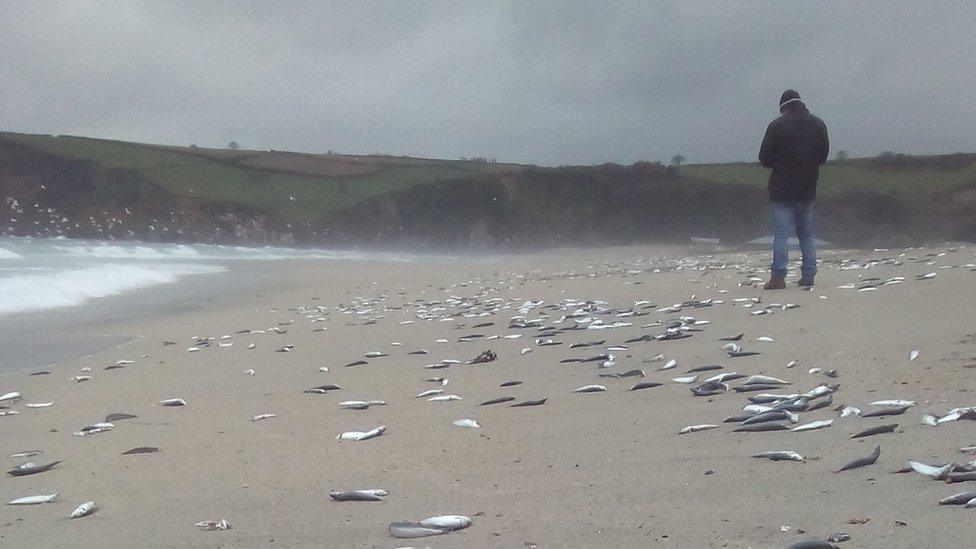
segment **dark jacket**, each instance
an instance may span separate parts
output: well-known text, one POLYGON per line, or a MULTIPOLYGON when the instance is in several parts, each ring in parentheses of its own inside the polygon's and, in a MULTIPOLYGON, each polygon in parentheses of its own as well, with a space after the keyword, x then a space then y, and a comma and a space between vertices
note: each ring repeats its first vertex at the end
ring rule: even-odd
POLYGON ((768 182, 769 200, 778 202, 795 201, 811 201, 815 198, 817 181, 819 176, 819 166, 827 160, 829 149, 828 135, 825 123, 819 118, 811 114, 803 103, 798 101, 787 106, 787 111, 768 125, 759 154, 759 160, 762 166, 772 169, 768 182))

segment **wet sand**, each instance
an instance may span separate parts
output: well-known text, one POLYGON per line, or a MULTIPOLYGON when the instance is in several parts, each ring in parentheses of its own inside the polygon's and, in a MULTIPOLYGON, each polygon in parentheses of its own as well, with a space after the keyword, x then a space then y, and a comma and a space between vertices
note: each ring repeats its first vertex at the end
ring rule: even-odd
POLYGON ((814 291, 765 292, 745 282, 769 263, 765 252, 699 257, 680 249, 618 248, 503 258, 491 263, 282 263, 252 291, 227 292, 197 306, 103 325, 106 336, 141 336, 130 344, 49 368, 49 376, 18 373, 0 377, 0 392, 21 391, 25 399, 10 406, 20 414, 0 418, 3 459, 18 450, 43 449, 33 462, 64 461, 44 474, 0 479, 2 500, 60 492, 56 503, 24 507, 0 506, 0 546, 286 547, 784 547, 792 541, 848 532, 847 547, 966 547, 972 510, 935 504, 940 498, 975 487, 945 484, 916 474, 891 475, 910 458, 932 463, 971 461, 958 448, 976 443, 969 420, 926 427, 920 416, 974 404, 972 377, 976 353, 974 248, 961 248, 933 258, 946 249, 828 252, 814 291), (735 433, 722 420, 749 404, 744 393, 699 397, 670 379, 704 364, 721 364, 728 371, 775 376, 793 382, 777 393, 802 393, 822 383, 841 383, 833 404, 853 404, 867 410, 874 399, 911 399, 919 404, 897 418, 839 418, 833 407, 802 414, 800 422, 834 418, 832 427, 812 432, 735 433), (535 329, 508 328, 525 300, 544 300, 523 315, 563 329, 575 325, 567 310, 544 308, 565 299, 602 300, 617 313, 593 315, 606 323, 629 322, 630 326, 601 330, 571 330, 551 337, 563 345, 537 346, 535 329), (665 331, 659 322, 685 315, 711 322, 683 340, 629 343, 612 368, 560 360, 598 355, 604 347, 569 349, 571 343, 606 340, 605 346, 665 331), (389 537, 387 524, 442 514, 467 514, 474 525, 457 533, 411 541, 389 537), (332 502, 328 491, 379 487, 391 492, 384 502, 332 502), (137 414, 108 432, 81 438, 71 433, 116 411, 137 414), (664 386, 629 392, 636 378, 611 379, 598 374, 639 369, 664 386), (549 399, 541 407, 478 406, 480 402, 503 395, 549 399), (761 351, 760 356, 729 358, 717 339, 740 333, 743 349, 761 351), (488 348, 499 355, 493 363, 424 369, 442 359, 470 360, 488 348), (766 450, 794 450, 808 457, 805 463, 767 461, 748 457, 766 450), (883 448, 878 464, 843 473, 833 472, 852 458, 866 456, 879 443, 883 448), (386 424, 384 436, 360 442, 334 440, 343 431, 369 429, 386 424), (836 287, 868 278, 907 280, 863 292, 836 287), (899 423, 898 432, 852 440, 851 433, 882 423, 899 423), (430 402, 415 395, 434 387, 462 396, 462 401, 430 402), (387 401, 363 411, 341 410, 337 402, 358 399, 387 401), (70 521, 68 513, 88 499, 100 507, 92 516, 70 521), (225 517, 233 528, 227 531, 200 531, 194 523, 225 517), (668 305, 711 298, 725 303, 658 313, 668 305), (775 302, 801 307, 757 316, 748 313, 775 302), (719 429, 678 436, 679 428, 717 422, 719 429), (372 350, 390 354, 361 366, 344 367, 372 350), (659 354, 679 361, 674 371, 657 371, 664 362, 644 362, 659 354), (187 353, 194 337, 216 337, 210 348, 187 353), (320 396, 301 391, 328 382, 342 388, 320 396), (656 306, 635 309, 646 316, 615 316, 643 299, 656 306), (586 384, 604 384, 606 392, 575 395, 572 390, 586 384), (444 307, 426 307, 435 319, 417 319, 421 303, 436 300, 444 307), (451 424, 462 417, 476 419, 481 429, 463 429, 451 424), (156 454, 120 455, 136 446, 158 446, 156 454), (186 398, 187 407, 162 408, 157 401, 186 398), (488 310, 491 299, 502 299, 494 315, 463 316, 488 310), (79 384, 70 379, 91 366, 93 379, 79 384), (837 369, 837 379, 807 372, 812 368, 837 369), (733 299, 754 297, 763 301, 747 309, 733 299), (433 375, 449 378, 447 387, 423 381, 433 375), (136 361, 122 369, 103 370, 120 359, 136 361), (54 406, 30 410, 24 403, 49 401, 54 406), (512 378, 524 383, 504 390, 498 384, 512 378), (278 416, 253 423, 249 418, 268 412, 278 416), (937 277, 917 282, 915 275, 931 272, 937 277), (520 339, 487 338, 522 333, 520 339), (486 335, 459 343, 459 336, 486 335))

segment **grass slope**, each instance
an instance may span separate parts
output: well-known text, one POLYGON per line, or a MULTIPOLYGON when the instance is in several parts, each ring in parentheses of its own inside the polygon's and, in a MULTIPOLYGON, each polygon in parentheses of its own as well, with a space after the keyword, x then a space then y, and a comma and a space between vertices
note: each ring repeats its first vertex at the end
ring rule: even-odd
POLYGON ((276 213, 289 222, 312 222, 327 218, 331 211, 345 208, 374 195, 403 190, 416 185, 447 181, 459 181, 481 172, 485 168, 478 163, 452 162, 425 162, 406 159, 398 163, 389 158, 374 161, 367 157, 311 155, 294 155, 306 160, 294 169, 289 166, 296 163, 269 161, 265 167, 253 166, 255 156, 273 156, 277 153, 250 151, 220 151, 190 148, 186 149, 67 136, 50 136, 4 133, 5 138, 62 157, 90 161, 108 169, 130 170, 174 194, 208 201, 236 203, 276 213), (346 171, 361 172, 357 175, 341 176, 321 175, 346 171), (342 166, 329 167, 342 163, 358 165, 354 170, 343 170, 342 166))
MULTIPOLYGON (((829 162, 821 168, 817 194, 823 197, 837 196, 852 190, 872 191, 907 196, 939 192, 949 192, 976 183, 976 159, 969 155, 959 155, 964 160, 966 156, 970 156, 968 162, 938 162, 940 158, 956 158, 957 154, 944 157, 913 157, 923 161, 886 164, 875 159, 864 159, 829 162)), ((769 175, 769 170, 756 163, 732 163, 726 164, 691 165, 682 166, 679 171, 684 176, 715 182, 765 186, 769 175)))

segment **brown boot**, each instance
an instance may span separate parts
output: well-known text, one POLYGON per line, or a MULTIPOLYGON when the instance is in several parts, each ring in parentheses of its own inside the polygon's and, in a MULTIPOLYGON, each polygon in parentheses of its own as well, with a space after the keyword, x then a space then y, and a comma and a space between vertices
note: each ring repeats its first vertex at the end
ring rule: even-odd
POLYGON ((785 277, 775 275, 771 275, 771 276, 768 282, 764 284, 763 288, 766 290, 776 290, 785 289, 786 287, 785 277))

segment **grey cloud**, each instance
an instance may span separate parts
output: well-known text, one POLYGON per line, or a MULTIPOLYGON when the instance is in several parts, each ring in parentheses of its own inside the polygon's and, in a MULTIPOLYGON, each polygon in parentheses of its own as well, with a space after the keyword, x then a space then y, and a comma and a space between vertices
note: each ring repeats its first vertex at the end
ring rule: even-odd
POLYGON ((376 152, 434 157, 489 156, 505 161, 560 164, 665 160, 679 151, 693 162, 753 160, 765 124, 775 115, 776 99, 784 87, 795 87, 830 127, 833 145, 861 156, 888 150, 922 153, 973 150, 976 113, 969 98, 976 83, 976 69, 969 59, 976 48, 976 13, 967 2, 609 2, 277 2, 147 2, 6 2, 0 18, 0 129, 219 147, 233 139, 248 147, 309 151, 376 152))

